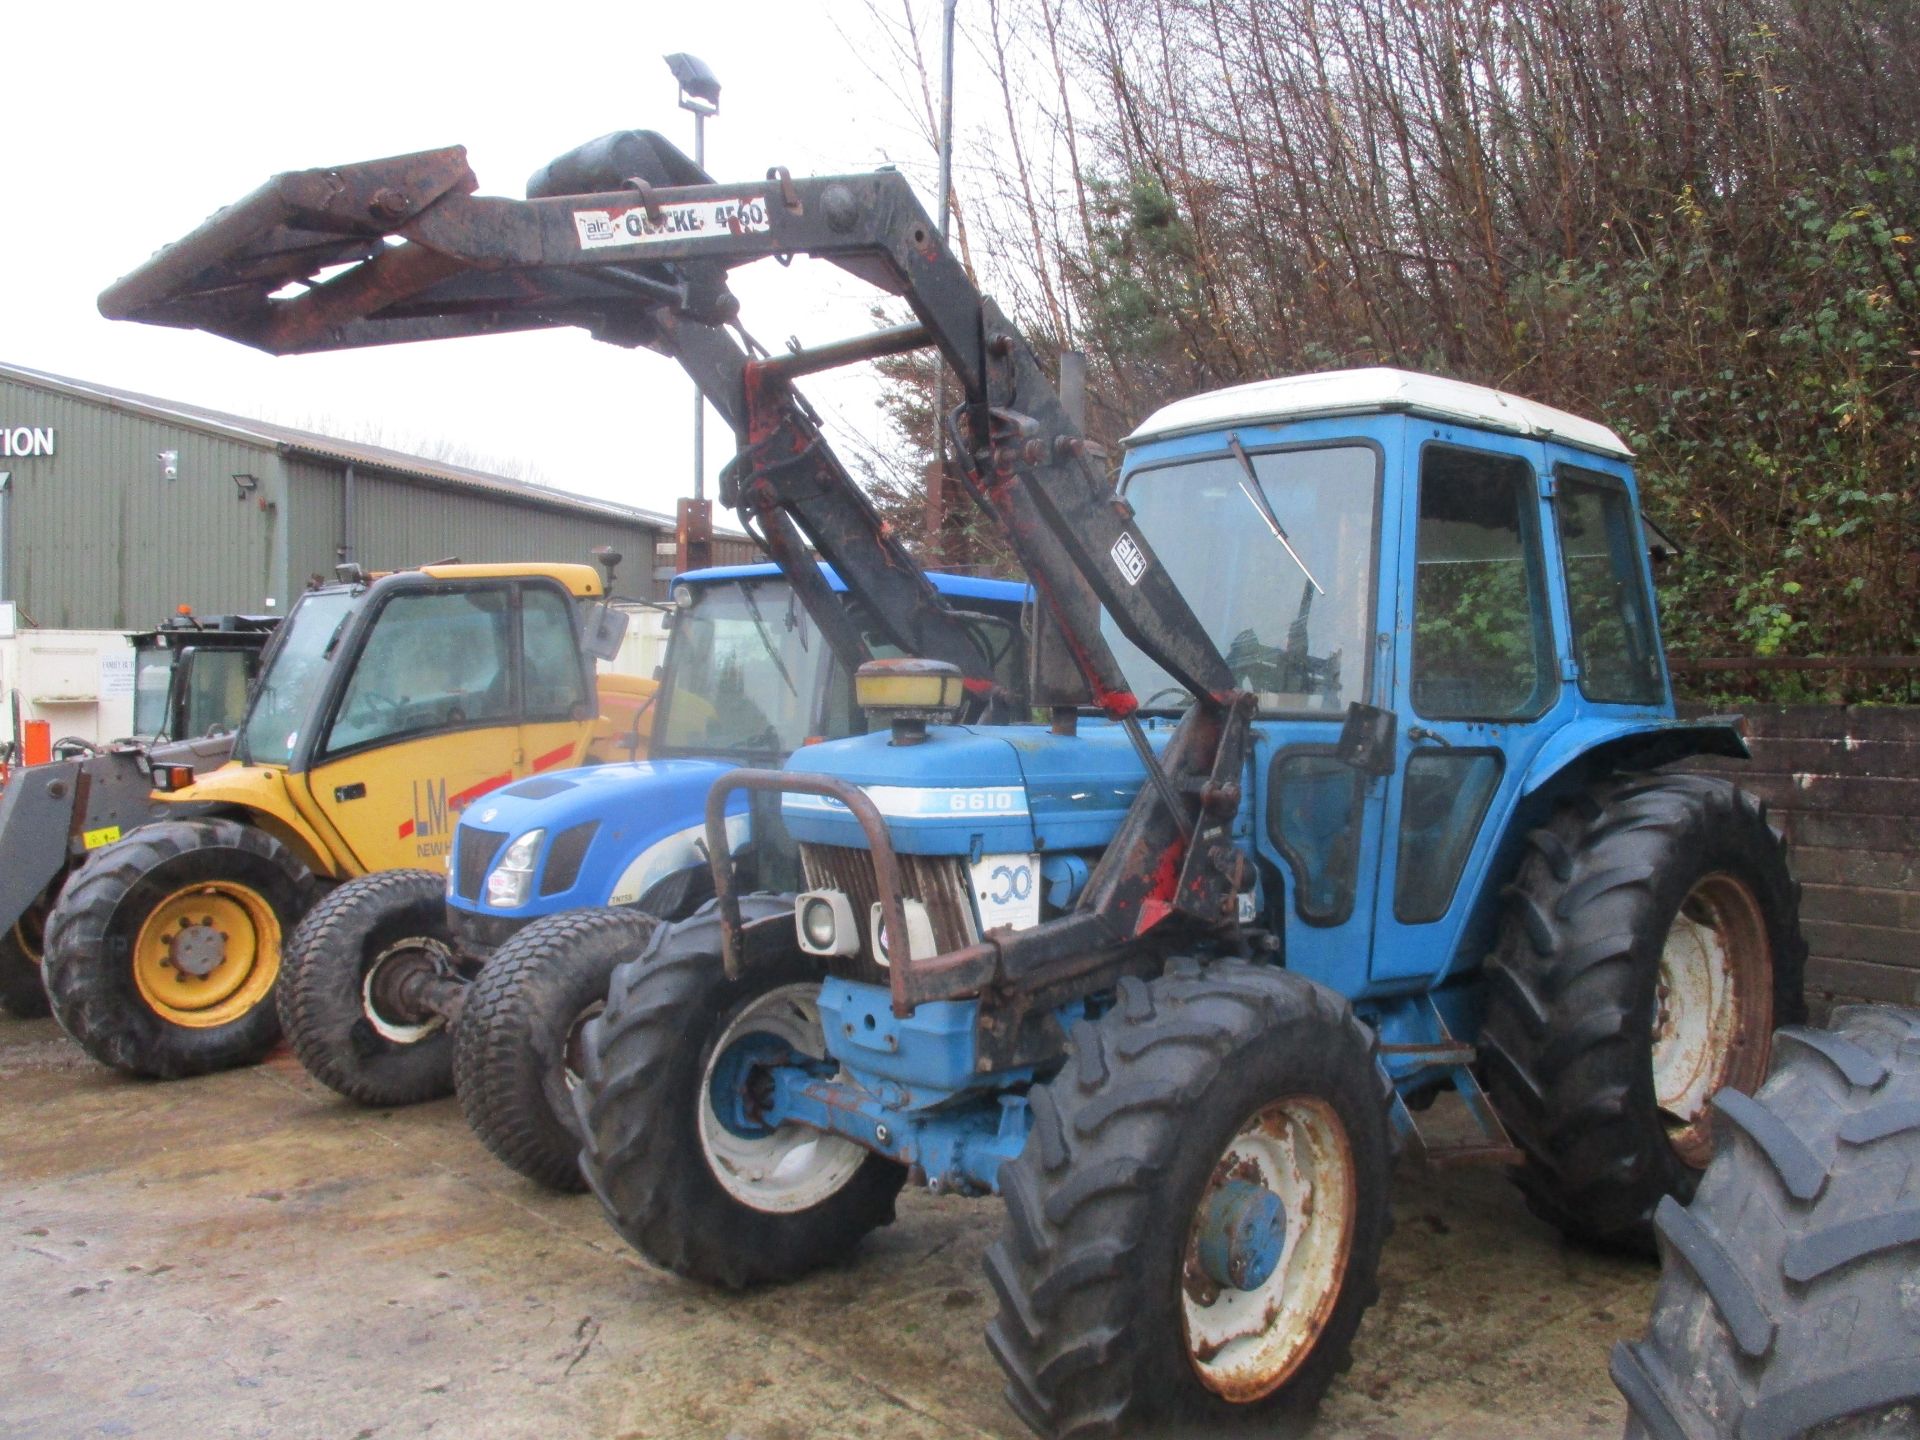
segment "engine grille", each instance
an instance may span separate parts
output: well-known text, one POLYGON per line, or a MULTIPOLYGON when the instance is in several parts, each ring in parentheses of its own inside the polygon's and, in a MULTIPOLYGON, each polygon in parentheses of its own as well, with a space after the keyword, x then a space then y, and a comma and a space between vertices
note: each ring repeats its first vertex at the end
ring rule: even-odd
MULTIPOLYGON (((847 895, 861 924, 861 951, 857 957, 834 957, 830 962, 833 973, 846 979, 886 985, 888 971, 875 962, 865 921, 879 896, 871 855, 863 849, 802 843, 800 853, 809 889, 838 889, 847 895)), ((938 951, 944 953, 971 944, 978 938, 964 861, 959 856, 927 856, 899 854, 898 859, 903 899, 917 899, 927 907, 938 951)))
POLYGON ((459 895, 468 900, 478 899, 486 877, 501 847, 508 837, 506 832, 494 832, 463 825, 457 833, 456 880, 459 895))

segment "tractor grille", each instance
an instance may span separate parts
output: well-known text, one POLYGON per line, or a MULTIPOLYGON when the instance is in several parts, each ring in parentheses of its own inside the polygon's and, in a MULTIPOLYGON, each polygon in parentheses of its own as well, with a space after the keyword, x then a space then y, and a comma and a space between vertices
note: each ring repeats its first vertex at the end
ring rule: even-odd
MULTIPOLYGON (((858 957, 834 957, 829 963, 835 974, 847 979, 885 985, 888 971, 874 962, 866 923, 872 906, 880 899, 870 853, 863 849, 802 843, 800 850, 808 889, 838 889, 849 897, 855 915, 861 924, 861 951, 858 957)), ((940 954, 974 943, 977 936, 964 861, 960 857, 899 854, 898 859, 903 898, 919 900, 927 907, 940 954)))
POLYGON ((476 901, 479 897, 487 874, 508 836, 506 832, 494 832, 463 825, 458 831, 456 864, 457 890, 462 898, 476 901))

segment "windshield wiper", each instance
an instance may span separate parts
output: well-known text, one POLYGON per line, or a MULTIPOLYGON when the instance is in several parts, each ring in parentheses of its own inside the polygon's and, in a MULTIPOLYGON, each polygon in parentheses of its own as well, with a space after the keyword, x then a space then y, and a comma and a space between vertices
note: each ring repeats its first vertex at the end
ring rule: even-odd
POLYGON ((1291 544, 1284 528, 1264 496, 1256 471, 1237 434, 1231 431, 1226 439, 1229 447, 1245 472, 1239 486, 1266 522, 1289 556, 1302 571, 1316 592, 1325 595, 1325 591, 1291 544))
POLYGON ((781 678, 791 694, 797 695, 797 689, 775 646, 761 611, 748 586, 743 582, 735 581, 736 585, 743 597, 759 637, 768 656, 773 662, 781 678))

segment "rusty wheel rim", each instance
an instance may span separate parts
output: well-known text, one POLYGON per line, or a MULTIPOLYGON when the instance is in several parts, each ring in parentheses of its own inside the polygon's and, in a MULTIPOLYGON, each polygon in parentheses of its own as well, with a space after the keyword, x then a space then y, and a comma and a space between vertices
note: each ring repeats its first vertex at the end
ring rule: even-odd
POLYGON ((1289 1096, 1262 1107, 1235 1133, 1213 1170, 1190 1224, 1181 1277, 1183 1329, 1190 1365, 1203 1386, 1232 1403, 1251 1403, 1279 1390, 1305 1361, 1332 1313, 1344 1283, 1356 1221, 1357 1176, 1351 1147, 1339 1116, 1328 1102, 1311 1096, 1289 1096), (1264 1187, 1280 1198, 1286 1231, 1277 1267, 1249 1290, 1219 1284, 1205 1273, 1200 1248, 1210 1201, 1222 1186, 1238 1180, 1264 1187))
POLYGON ((1747 883, 1723 871, 1698 880, 1682 902, 1670 926, 1661 953, 1653 1029, 1652 1066, 1655 1097, 1675 1153, 1689 1166, 1702 1168, 1711 1157, 1710 1103, 1714 1093, 1729 1086, 1751 1091, 1764 1077, 1772 1028, 1771 947, 1760 903, 1747 883))

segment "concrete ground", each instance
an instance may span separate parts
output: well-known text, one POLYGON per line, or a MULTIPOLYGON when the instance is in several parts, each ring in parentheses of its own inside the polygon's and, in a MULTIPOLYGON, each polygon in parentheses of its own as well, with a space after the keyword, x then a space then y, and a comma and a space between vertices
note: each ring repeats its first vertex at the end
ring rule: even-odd
MULTIPOLYGON (((711 1293, 650 1268, 607 1227, 591 1197, 546 1195, 498 1165, 470 1136, 451 1100, 394 1113, 358 1110, 312 1082, 286 1054, 259 1068, 169 1085, 130 1082, 96 1067, 47 1022, 0 1024, 0 1436, 374 1439, 411 1436, 759 1440, 1021 1436, 980 1335, 991 1308, 980 1256, 999 1226, 999 1203, 903 1195, 898 1223, 868 1240, 850 1268, 742 1299, 711 1293)), ((1625 1411, 1605 1374, 1610 1344, 1642 1329, 1656 1279, 1652 1265, 1584 1254, 1531 1219, 1501 1174, 1402 1169, 1380 1300, 1361 1329, 1353 1370, 1331 1392, 1314 1439, 1618 1437, 1625 1411)))

